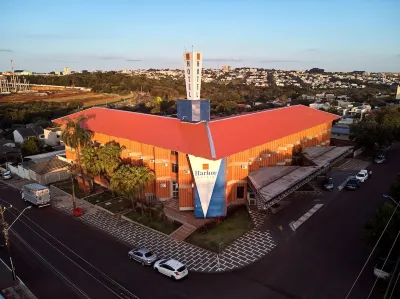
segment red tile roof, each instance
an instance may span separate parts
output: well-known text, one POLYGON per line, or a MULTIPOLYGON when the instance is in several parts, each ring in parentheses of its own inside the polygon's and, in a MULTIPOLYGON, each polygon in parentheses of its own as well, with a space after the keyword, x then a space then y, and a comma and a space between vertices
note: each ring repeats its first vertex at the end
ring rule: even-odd
MULTIPOLYGON (((242 151, 283 137, 340 118, 335 115, 300 105, 268 110, 255 113, 206 122, 194 123, 181 122, 179 119, 96 107, 69 115, 70 119, 82 114, 88 116, 87 126, 90 130, 116 137, 123 138, 159 147, 210 159, 219 159, 242 151)), ((62 123, 64 119, 60 118, 53 121, 57 123, 62 123)))

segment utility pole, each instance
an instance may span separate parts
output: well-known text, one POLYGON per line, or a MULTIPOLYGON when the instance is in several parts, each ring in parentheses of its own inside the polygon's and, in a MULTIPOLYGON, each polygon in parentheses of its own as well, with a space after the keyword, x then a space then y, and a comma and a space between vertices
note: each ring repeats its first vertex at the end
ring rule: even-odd
POLYGON ((13 280, 15 281, 17 280, 16 277, 14 265, 12 260, 11 253, 9 238, 8 233, 8 225, 6 221, 5 222, 5 218, 4 214, 7 209, 7 208, 1 205, 0 206, 0 210, 3 236, 4 236, 4 244, 7 249, 8 255, 9 255, 10 263, 12 274, 13 280))

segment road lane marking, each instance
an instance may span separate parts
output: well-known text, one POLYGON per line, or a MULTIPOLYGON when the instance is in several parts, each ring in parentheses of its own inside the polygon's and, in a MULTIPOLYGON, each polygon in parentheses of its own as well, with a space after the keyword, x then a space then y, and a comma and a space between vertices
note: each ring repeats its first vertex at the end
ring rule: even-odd
MULTIPOLYGON (((139 299, 139 297, 135 295, 128 290, 124 287, 109 277, 104 273, 79 255, 60 241, 49 233, 44 229, 28 217, 23 214, 19 221, 26 226, 47 243, 57 251, 63 256, 70 261, 87 274, 115 295, 120 298, 127 299, 139 299), (115 291, 106 285, 93 275, 81 266, 52 244, 37 232, 30 226, 21 219, 21 218, 25 218, 40 229, 46 234, 70 252, 75 256, 98 272, 108 282, 119 289, 115 291), (127 293, 125 294, 121 293, 120 291, 127 293)), ((0 200, 8 204, 12 204, 2 199, 0 197, 0 200)), ((13 210, 14 209, 20 213, 18 209, 13 206, 13 210)), ((13 213, 9 210, 14 216, 18 216, 13 213)))

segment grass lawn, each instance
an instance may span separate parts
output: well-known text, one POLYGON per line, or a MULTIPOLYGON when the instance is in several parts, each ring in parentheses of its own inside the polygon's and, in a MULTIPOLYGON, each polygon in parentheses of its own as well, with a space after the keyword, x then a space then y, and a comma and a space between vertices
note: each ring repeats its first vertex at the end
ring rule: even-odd
POLYGON ((107 201, 113 198, 113 196, 111 192, 107 191, 92 195, 88 197, 84 199, 92 204, 97 204, 101 203, 105 201, 107 201))
POLYGON ((230 212, 228 209, 228 216, 220 223, 215 223, 207 229, 201 229, 192 234, 186 241, 190 243, 209 250, 214 252, 218 252, 219 243, 223 242, 221 250, 226 247, 237 239, 242 235, 248 231, 252 226, 252 222, 246 208, 247 207, 234 207, 230 212))
MULTIPOLYGON (((59 183, 53 184, 53 185, 62 190, 72 195, 72 185, 70 180, 59 183)), ((74 185, 75 197, 80 199, 81 198, 85 197, 90 194, 88 194, 80 190, 78 183, 75 182, 74 185)))
POLYGON ((131 208, 132 206, 132 202, 129 200, 125 198, 120 198, 122 197, 108 201, 99 203, 98 206, 99 206, 108 210, 114 213, 119 213, 131 208))
POLYGON ((175 222, 165 221, 161 219, 156 219, 154 216, 151 220, 149 216, 149 215, 145 213, 144 217, 140 211, 131 211, 124 215, 124 216, 134 221, 151 228, 169 235, 170 234, 182 225, 182 224, 175 222))

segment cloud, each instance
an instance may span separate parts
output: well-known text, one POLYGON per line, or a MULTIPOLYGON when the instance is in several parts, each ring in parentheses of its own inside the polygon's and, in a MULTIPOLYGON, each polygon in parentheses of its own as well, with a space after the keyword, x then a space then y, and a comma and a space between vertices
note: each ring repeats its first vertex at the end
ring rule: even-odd
POLYGON ((59 60, 55 60, 43 59, 39 61, 49 62, 58 63, 67 63, 71 64, 78 63, 74 61, 59 60))
POLYGON ((137 62, 141 61, 140 59, 126 58, 127 57, 117 56, 98 56, 97 58, 101 60, 124 60, 126 62, 137 62))
POLYGON ((207 62, 235 62, 233 61, 240 62, 244 60, 237 58, 236 58, 205 58, 204 61, 207 62))
POLYGON ((0 52, 5 52, 10 53, 14 52, 10 49, 0 48, 0 52))
POLYGON ((302 61, 296 60, 290 60, 274 59, 266 59, 258 61, 260 63, 295 63, 300 62, 302 61))

